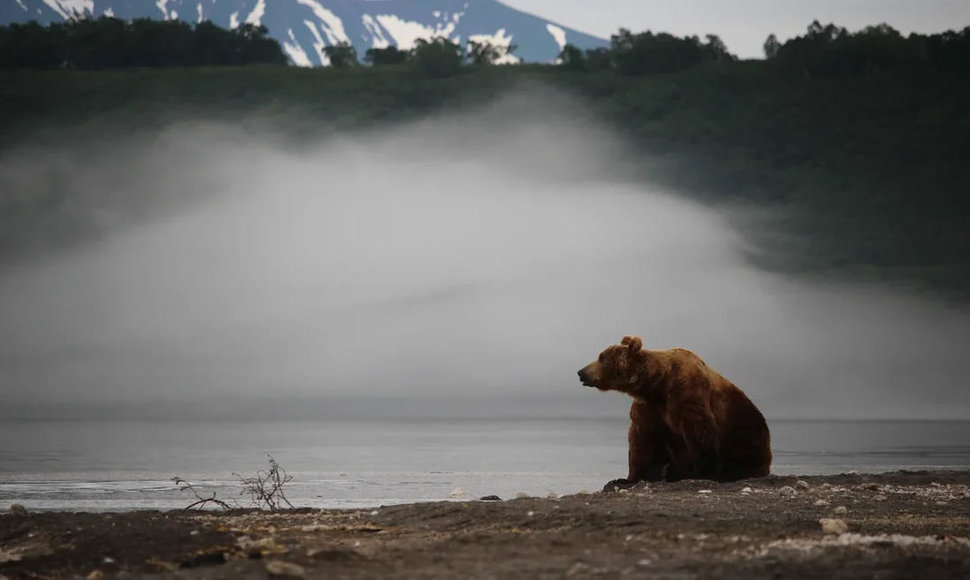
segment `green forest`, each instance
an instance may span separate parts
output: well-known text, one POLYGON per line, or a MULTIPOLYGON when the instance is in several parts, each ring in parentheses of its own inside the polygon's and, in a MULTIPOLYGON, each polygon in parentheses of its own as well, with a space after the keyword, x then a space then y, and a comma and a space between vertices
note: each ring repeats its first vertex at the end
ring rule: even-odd
MULTIPOLYGON (((970 28, 931 35, 903 35, 885 24, 854 31, 815 22, 800 36, 782 41, 771 35, 765 42, 765 60, 738 60, 715 34, 703 38, 621 30, 612 37, 610 48, 587 52, 566 45, 557 64, 492 66, 502 50, 485 45, 458 46, 440 38, 420 43, 413 51, 373 50, 360 57, 348 45, 327 47, 331 68, 307 69, 284 66, 272 49, 254 51, 267 57, 239 61, 206 57, 190 62, 105 61, 97 50, 63 53, 33 65, 12 63, 23 35, 2 27, 0 36, 0 156, 25 144, 61 143, 68 138, 158 127, 185 117, 231 121, 257 117, 290 134, 309 138, 334 129, 360 129, 480 106, 513 90, 535 87, 569 96, 624 139, 629 157, 643 160, 641 179, 675 189, 704 202, 754 206, 768 211, 772 228, 756 238, 752 259, 770 269, 910 284, 961 299, 970 297, 970 175, 964 163, 970 156, 970 28)), ((0 191, 0 252, 9 254, 50 210, 50 201, 24 199, 0 191)), ((186 41, 185 54, 204 54, 203 43, 186 41)), ((230 33, 273 44, 259 31, 230 33)))

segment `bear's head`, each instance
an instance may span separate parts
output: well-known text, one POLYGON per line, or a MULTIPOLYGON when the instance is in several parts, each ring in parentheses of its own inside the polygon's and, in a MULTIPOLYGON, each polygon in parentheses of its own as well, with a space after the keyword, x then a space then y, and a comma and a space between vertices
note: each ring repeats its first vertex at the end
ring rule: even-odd
POLYGON ((645 369, 647 355, 642 348, 642 338, 634 336, 625 336, 619 345, 612 345, 603 350, 595 361, 578 371, 579 377, 583 385, 596 388, 602 391, 613 390, 630 394, 637 386, 645 369))

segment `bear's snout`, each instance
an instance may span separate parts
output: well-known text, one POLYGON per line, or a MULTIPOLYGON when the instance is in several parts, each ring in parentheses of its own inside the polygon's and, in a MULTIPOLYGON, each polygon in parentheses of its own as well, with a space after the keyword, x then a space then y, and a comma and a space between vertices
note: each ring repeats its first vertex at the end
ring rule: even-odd
POLYGON ((598 374, 595 369, 591 369, 595 364, 595 363, 580 369, 577 373, 582 384, 589 387, 597 387, 598 378, 598 374))

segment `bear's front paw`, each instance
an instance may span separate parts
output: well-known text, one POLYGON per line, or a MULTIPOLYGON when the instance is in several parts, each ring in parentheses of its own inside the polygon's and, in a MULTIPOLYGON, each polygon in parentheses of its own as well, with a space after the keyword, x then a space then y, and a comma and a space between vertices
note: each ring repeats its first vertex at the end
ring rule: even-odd
POLYGON ((604 486, 602 491, 605 493, 610 493, 619 491, 627 489, 635 485, 635 482, 632 482, 626 479, 616 479, 609 482, 604 486))

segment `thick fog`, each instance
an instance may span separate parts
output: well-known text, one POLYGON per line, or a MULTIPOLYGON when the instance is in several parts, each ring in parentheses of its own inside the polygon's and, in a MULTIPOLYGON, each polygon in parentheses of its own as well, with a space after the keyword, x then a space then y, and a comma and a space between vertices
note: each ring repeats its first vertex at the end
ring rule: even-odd
POLYGON ((54 150, 12 151, 0 161, 0 179, 26 197, 66 166, 63 196, 83 214, 110 224, 101 237, 7 263, 0 272, 0 403, 237 402, 259 397, 302 400, 333 397, 403 399, 445 395, 455 400, 498 399, 494 412, 515 411, 518 398, 566 400, 573 415, 624 408, 622 397, 581 387, 575 371, 625 334, 641 334, 647 348, 689 347, 740 386, 772 417, 969 417, 970 403, 964 370, 970 321, 967 311, 882 287, 788 279, 758 270, 746 261, 748 237, 733 224, 765 222, 735 218, 737 210, 696 204, 630 176, 649 161, 626 155, 623 146, 569 105, 518 97, 499 102, 484 110, 357 134, 325 134, 315 141, 292 140, 271 131, 194 121, 177 123, 150 137, 114 135, 100 143, 76 142, 54 150))

